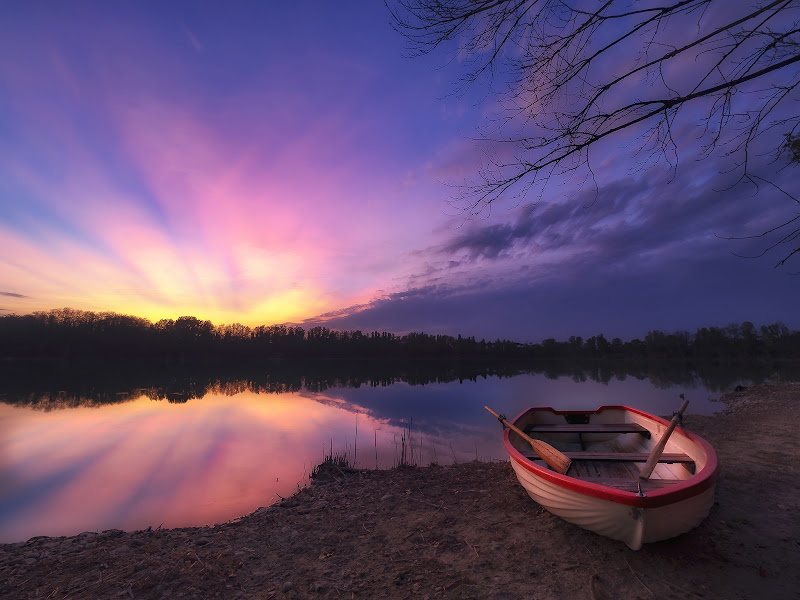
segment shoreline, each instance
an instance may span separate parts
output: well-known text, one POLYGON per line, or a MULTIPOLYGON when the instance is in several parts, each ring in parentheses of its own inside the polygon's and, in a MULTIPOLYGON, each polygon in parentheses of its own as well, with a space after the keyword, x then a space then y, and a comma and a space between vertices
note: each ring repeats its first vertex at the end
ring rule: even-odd
POLYGON ((716 502, 708 518, 696 529, 675 539, 646 545, 639 551, 571 525, 541 509, 519 486, 507 461, 350 472, 328 469, 314 483, 279 503, 217 526, 124 532, 117 530, 66 537, 37 537, 15 544, 0 544, 0 596, 10 598, 188 597, 207 598, 444 598, 569 597, 608 598, 712 598, 795 597, 800 586, 800 521, 795 517, 800 509, 800 450, 791 441, 800 416, 800 384, 759 385, 721 397, 726 407, 715 416, 685 415, 684 426, 714 445, 721 463, 716 502))

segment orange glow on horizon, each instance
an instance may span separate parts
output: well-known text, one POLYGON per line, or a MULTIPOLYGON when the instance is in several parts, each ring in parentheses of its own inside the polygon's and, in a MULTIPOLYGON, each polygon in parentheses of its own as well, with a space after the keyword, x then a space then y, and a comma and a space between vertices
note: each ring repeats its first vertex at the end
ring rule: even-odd
MULTIPOLYGON (((125 189, 89 147, 76 148, 77 161, 62 181, 48 182, 23 164, 11 164, 17 177, 55 217, 21 229, 0 225, 5 252, 0 257, 0 280, 19 296, 3 296, 0 311, 21 314, 62 308, 128 314, 155 321, 189 315, 218 324, 238 322, 250 326, 296 322, 371 300, 393 270, 404 269, 401 252, 385 257, 380 254, 389 240, 377 214, 363 210, 356 221, 343 207, 342 197, 353 188, 352 178, 363 178, 358 158, 342 160, 326 171, 315 167, 313 157, 332 134, 329 123, 322 123, 294 142, 270 169, 259 163, 253 149, 187 114, 186 107, 160 103, 113 113, 129 160, 146 184, 147 194, 125 189), (287 155, 306 157, 289 164, 287 155)), ((351 197, 349 202, 356 207, 360 199, 351 197)), ((360 194, 370 196, 369 187, 360 194)))

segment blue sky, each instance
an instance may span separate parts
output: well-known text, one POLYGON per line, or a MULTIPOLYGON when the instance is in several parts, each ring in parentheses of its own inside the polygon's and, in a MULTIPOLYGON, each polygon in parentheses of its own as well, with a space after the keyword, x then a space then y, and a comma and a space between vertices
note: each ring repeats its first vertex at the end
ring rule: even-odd
MULTIPOLYGON (((700 112, 688 112, 674 132, 681 159, 676 173, 663 161, 639 170, 625 135, 606 142, 592 158, 598 188, 575 179, 555 181, 539 196, 501 201, 472 219, 454 207, 452 186, 475 172, 485 147, 473 140, 496 105, 483 87, 453 94, 461 66, 451 51, 411 60, 382 3, 365 1, 344 3, 180 2, 5 2, 0 10, 0 307, 3 315, 65 307, 141 315, 152 320, 191 314, 218 323, 326 325, 335 328, 460 334, 528 341, 573 335, 642 336, 650 329, 686 329, 749 320, 759 325, 779 320, 797 329, 797 265, 774 269, 779 255, 747 260, 734 254, 759 254, 765 239, 735 241, 722 238, 757 234, 797 214, 798 206, 773 188, 731 187, 730 163, 720 154, 701 159, 695 136, 700 112)), ((760 173, 796 193, 797 169, 766 165, 760 173)))

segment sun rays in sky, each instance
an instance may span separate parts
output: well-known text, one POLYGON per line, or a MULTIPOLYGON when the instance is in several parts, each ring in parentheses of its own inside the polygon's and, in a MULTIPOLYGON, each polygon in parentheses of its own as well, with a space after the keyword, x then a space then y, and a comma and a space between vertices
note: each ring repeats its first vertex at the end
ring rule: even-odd
POLYGON ((548 197, 508 203, 472 221, 446 202, 454 189, 444 185, 474 171, 483 150, 469 139, 488 111, 481 92, 453 95, 450 74, 432 59, 409 60, 382 3, 301 3, 293 6, 242 2, 226 8, 177 2, 162 5, 74 3, 39 6, 19 3, 3 6, 0 30, 0 315, 65 307, 132 314, 154 320, 190 315, 219 324, 326 323, 332 327, 443 332, 527 340, 555 334, 638 334, 649 327, 693 327, 714 320, 790 320, 787 299, 797 281, 735 258, 717 235, 745 233, 762 224, 756 206, 741 202, 745 192, 717 196, 704 184, 718 166, 691 164, 672 182, 667 168, 637 175, 610 154, 597 164, 601 189, 557 189, 548 197), (725 312, 718 311, 717 294, 741 277, 753 282, 725 312), (645 312, 641 306, 654 296, 663 299, 664 308, 645 312), (590 298, 618 298, 599 307, 590 298))
MULTIPOLYGON (((389 113, 399 112, 379 89, 393 78, 346 40, 346 14, 338 17, 342 31, 322 24, 323 14, 292 23, 283 33, 257 31, 233 13, 216 25, 200 14, 192 27, 171 14, 114 14, 88 15, 91 9, 62 7, 52 11, 15 15, 36 41, 3 54, 2 74, 7 86, 5 121, 15 134, 3 144, 5 189, 0 226, 5 248, 0 275, 9 291, 23 295, 12 308, 37 309, 62 306, 133 313, 153 319, 190 313, 217 321, 256 323, 298 320, 339 307, 369 301, 377 287, 403 274, 410 250, 430 228, 441 207, 410 204, 402 163, 396 163, 394 147, 406 143, 389 113), (316 49, 293 35, 308 24, 325 32, 316 49), (242 35, 227 38, 228 26, 242 35), (252 45, 246 56, 241 45, 252 45)), ((293 15, 266 12, 277 25, 293 15)), ((420 166, 405 156, 405 170, 420 166)), ((5 42, 9 51, 22 31, 5 42)))

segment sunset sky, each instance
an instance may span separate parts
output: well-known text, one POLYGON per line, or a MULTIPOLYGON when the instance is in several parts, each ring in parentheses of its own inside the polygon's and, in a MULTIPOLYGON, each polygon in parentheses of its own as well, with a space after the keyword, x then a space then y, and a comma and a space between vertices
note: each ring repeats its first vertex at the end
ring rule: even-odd
MULTIPOLYGON (((677 330, 749 320, 757 325, 779 321, 799 329, 800 261, 775 270, 778 254, 750 260, 734 255, 760 253, 765 240, 733 241, 722 238, 758 234, 797 214, 798 206, 774 189, 725 188, 731 179, 721 158, 698 161, 689 125, 674 132, 683 151, 676 176, 662 163, 641 171, 632 166, 630 139, 615 140, 594 168, 601 188, 568 184, 550 189, 540 200, 507 201, 471 220, 450 203, 454 183, 475 171, 481 154, 473 139, 492 105, 484 89, 453 94, 459 64, 444 54, 411 59, 382 2, 49 2, 12 0, 0 6, 0 315, 66 307, 133 314, 153 320, 191 315, 216 323, 327 325, 333 328, 459 334, 530 341, 573 335, 642 336, 650 329, 677 330)), ((798 168, 774 172, 775 181, 797 193, 798 168)))

